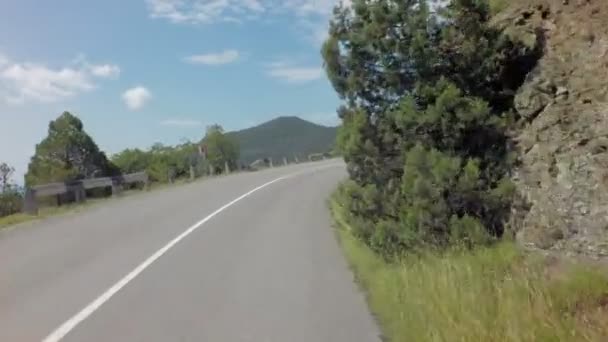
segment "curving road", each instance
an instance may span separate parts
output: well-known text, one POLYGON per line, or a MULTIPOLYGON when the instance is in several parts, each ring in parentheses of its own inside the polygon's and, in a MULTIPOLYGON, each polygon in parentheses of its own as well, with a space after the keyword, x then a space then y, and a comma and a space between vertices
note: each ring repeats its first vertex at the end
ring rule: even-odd
POLYGON ((331 231, 326 199, 345 174, 343 163, 334 160, 233 175, 110 201, 77 214, 53 218, 0 233, 0 341, 130 341, 313 342, 363 342, 380 341, 378 330, 366 307, 363 295, 358 291, 331 231))

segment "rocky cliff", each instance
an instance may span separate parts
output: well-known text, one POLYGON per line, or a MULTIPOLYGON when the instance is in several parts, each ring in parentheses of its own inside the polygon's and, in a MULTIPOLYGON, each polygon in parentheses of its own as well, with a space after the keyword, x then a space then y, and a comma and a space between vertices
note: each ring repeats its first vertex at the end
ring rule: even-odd
POLYGON ((514 222, 519 228, 517 235, 519 241, 528 246, 548 250, 558 250, 570 255, 582 255, 597 258, 608 258, 608 0, 513 0, 508 7, 495 17, 495 22, 527 44, 536 45, 543 50, 537 66, 527 77, 515 98, 515 107, 520 116, 520 129, 514 136, 520 159, 514 178, 523 199, 514 212, 514 222))

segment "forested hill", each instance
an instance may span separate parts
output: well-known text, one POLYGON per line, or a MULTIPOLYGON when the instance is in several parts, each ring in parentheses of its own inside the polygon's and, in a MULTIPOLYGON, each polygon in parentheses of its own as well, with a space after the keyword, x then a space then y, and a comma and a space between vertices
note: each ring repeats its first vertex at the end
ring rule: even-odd
POLYGON ((228 133, 228 135, 232 137, 238 141, 240 148, 241 163, 249 163, 258 159, 271 157, 276 162, 280 161, 283 157, 287 157, 291 160, 295 156, 301 159, 312 153, 326 152, 333 149, 336 137, 337 128, 318 125, 296 117, 280 117, 257 126, 242 130, 228 133))

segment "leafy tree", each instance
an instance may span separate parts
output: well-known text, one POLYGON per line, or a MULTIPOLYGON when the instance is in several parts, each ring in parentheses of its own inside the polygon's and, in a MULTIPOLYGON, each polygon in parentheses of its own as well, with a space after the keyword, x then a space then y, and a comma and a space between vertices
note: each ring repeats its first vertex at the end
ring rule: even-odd
POLYGON ((216 172, 220 172, 224 169, 226 162, 232 170, 238 166, 239 148, 238 144, 234 138, 225 134, 223 128, 219 125, 212 125, 207 128, 206 134, 201 143, 206 146, 207 152, 207 160, 216 172))
POLYGON ((126 149, 119 153, 112 156, 111 161, 115 165, 120 169, 122 173, 133 173, 143 171, 147 169, 150 162, 150 154, 146 152, 136 148, 134 149, 126 149))
POLYGON ((0 217, 10 215, 21 211, 23 201, 23 197, 17 186, 14 185, 11 180, 15 170, 14 168, 5 163, 0 163, 0 217))
POLYGON ((155 144, 151 149, 149 153, 149 161, 148 165, 146 169, 150 176, 153 181, 168 182, 170 177, 170 173, 175 171, 175 166, 173 162, 174 158, 172 156, 172 148, 163 146, 160 144, 155 144))
POLYGON ((15 171, 15 169, 7 164, 7 163, 2 162, 1 164, 0 162, 0 192, 4 193, 6 191, 11 187, 11 178, 15 171))
POLYGON ((143 151, 139 149, 128 149, 116 154, 112 158, 112 162, 124 173, 130 173, 143 171, 147 171, 152 181, 163 182, 168 182, 170 174, 174 178, 189 177, 191 166, 195 167, 195 171, 199 174, 206 172, 206 168, 202 164, 202 159, 199 155, 197 145, 188 141, 176 146, 166 146, 160 143, 156 143, 147 151, 143 151))
POLYGON ((31 159, 26 176, 26 185, 30 186, 52 182, 61 182, 89 178, 106 176, 115 174, 119 171, 108 160, 106 156, 98 147, 90 136, 84 131, 82 122, 75 116, 65 111, 63 114, 49 124, 48 136, 37 145, 35 154, 31 159))
POLYGON ((167 182, 170 174, 173 178, 188 177, 190 166, 196 166, 199 161, 197 156, 198 150, 197 145, 187 142, 173 147, 156 144, 150 151, 150 163, 147 169, 154 180, 167 182))
POLYGON ((338 111, 343 123, 338 135, 338 143, 343 154, 352 180, 345 191, 350 199, 349 208, 355 222, 359 222, 359 234, 379 251, 391 253, 422 244, 444 246, 453 242, 484 243, 502 234, 514 190, 507 177, 513 161, 508 134, 513 95, 538 57, 538 52, 511 40, 490 25, 487 2, 480 0, 453 0, 433 14, 426 0, 352 0, 352 7, 340 6, 336 8, 330 27, 329 37, 322 50, 328 76, 344 104, 338 111))

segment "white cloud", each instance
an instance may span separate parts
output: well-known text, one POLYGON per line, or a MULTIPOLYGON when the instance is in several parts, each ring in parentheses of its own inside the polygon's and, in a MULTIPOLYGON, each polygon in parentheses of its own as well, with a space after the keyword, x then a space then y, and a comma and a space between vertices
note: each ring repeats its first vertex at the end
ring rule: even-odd
POLYGON ((191 23, 195 24, 208 23, 223 21, 227 18, 232 22, 238 15, 264 12, 266 8, 260 0, 146 0, 151 17, 156 18, 163 18, 175 23, 191 23))
POLYGON ((324 74, 323 68, 319 66, 299 66, 284 62, 276 62, 270 64, 268 70, 268 74, 272 77, 291 83, 304 83, 314 81, 322 78, 324 74))
POLYGON ((185 58, 185 61, 195 64, 214 65, 221 65, 231 63, 236 61, 239 57, 239 52, 236 50, 227 50, 217 53, 213 53, 197 55, 190 56, 185 58))
POLYGON ((117 78, 120 74, 121 71, 119 67, 115 65, 105 64, 103 65, 94 65, 90 66, 90 70, 93 75, 98 77, 105 78, 117 78))
POLYGON ((125 103, 130 110, 139 110, 150 100, 152 96, 148 89, 142 86, 138 86, 127 90, 123 93, 122 97, 125 103))
POLYGON ((9 93, 4 96, 10 103, 22 103, 29 99, 44 102, 53 102, 76 94, 85 91, 90 90, 94 87, 89 77, 84 71, 76 69, 66 68, 54 70, 41 65, 33 64, 12 64, 2 70, 0 77, 6 85, 9 93))
MULTIPOLYGON (((332 12, 333 8, 341 2, 340 0, 284 0, 285 8, 294 11, 297 15, 302 16, 318 15, 321 16, 329 16, 332 12)), ((351 1, 349 0, 343 2, 350 6, 351 1)))
MULTIPOLYGON (((54 68, 49 67, 43 64, 26 62, 14 62, 0 53, 0 96, 9 104, 22 104, 29 101, 44 102, 56 102, 96 88, 92 77, 97 76, 96 72, 101 67, 107 67, 96 65, 82 65, 54 68)), ((110 74, 119 67, 109 66, 110 74)))
POLYGON ((325 27, 334 7, 341 2, 349 6, 352 0, 146 0, 150 16, 154 18, 162 18, 174 23, 199 24, 209 24, 219 22, 240 22, 273 15, 278 16, 290 15, 297 18, 294 22, 299 29, 304 28, 305 34, 316 42, 319 35, 319 26, 325 27), (301 22, 306 25, 297 25, 301 22))
POLYGON ((164 126, 183 127, 198 127, 203 125, 204 124, 200 121, 191 119, 186 119, 175 118, 171 119, 167 119, 160 122, 160 124, 164 126))

